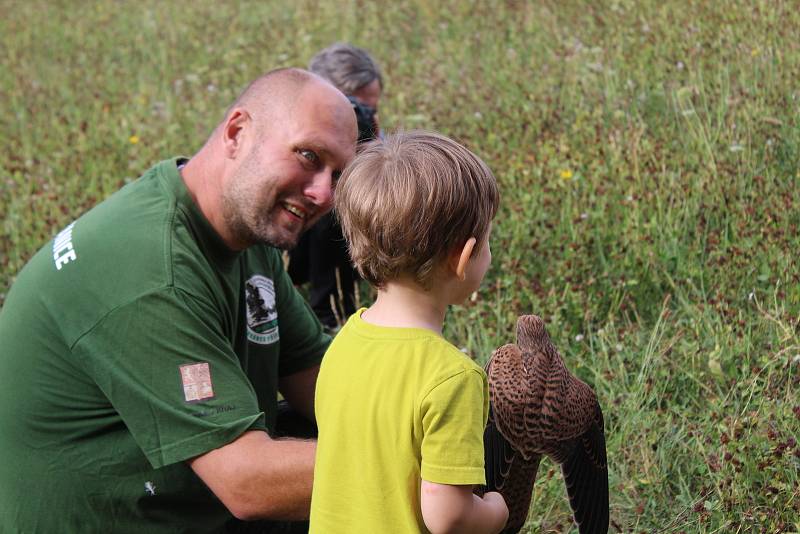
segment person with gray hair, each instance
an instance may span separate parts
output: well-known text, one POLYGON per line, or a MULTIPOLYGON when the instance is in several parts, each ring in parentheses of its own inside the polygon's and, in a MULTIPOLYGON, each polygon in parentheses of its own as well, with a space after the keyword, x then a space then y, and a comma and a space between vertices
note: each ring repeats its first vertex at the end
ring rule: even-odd
POLYGON ((329 81, 346 95, 354 98, 377 111, 379 101, 383 87, 383 81, 380 67, 367 51, 347 43, 335 43, 316 54, 309 63, 309 70, 329 81))
MULTIPOLYGON (((359 277, 351 263, 342 233, 334 214, 329 213, 303 235, 297 247, 291 251, 288 271, 295 284, 309 283, 309 301, 314 312, 329 332, 335 332, 356 309, 355 294, 359 277)), ((383 78, 379 65, 366 50, 347 43, 337 42, 317 53, 309 62, 309 70, 330 82, 349 98, 356 115, 359 132, 359 144, 379 137, 378 104, 383 88, 383 78)))

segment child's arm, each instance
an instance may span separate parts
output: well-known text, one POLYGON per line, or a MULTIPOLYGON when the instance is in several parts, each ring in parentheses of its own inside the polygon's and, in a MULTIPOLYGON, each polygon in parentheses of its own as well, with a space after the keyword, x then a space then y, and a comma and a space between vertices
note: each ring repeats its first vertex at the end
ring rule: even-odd
POLYGON ((472 493, 472 486, 466 485, 448 485, 435 483, 422 480, 421 487, 421 509, 424 522, 427 528, 434 534, 454 533, 497 534, 505 525, 508 518, 508 508, 503 498, 498 492, 487 492, 482 498, 472 493))

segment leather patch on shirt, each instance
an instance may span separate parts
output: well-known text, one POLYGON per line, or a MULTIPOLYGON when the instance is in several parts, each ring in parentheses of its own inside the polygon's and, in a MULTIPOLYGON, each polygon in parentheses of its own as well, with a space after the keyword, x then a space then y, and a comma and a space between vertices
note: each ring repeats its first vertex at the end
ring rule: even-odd
POLYGON ((197 402, 215 397, 214 396, 210 373, 210 365, 206 362, 182 365, 179 367, 183 386, 184 395, 186 402, 197 402))

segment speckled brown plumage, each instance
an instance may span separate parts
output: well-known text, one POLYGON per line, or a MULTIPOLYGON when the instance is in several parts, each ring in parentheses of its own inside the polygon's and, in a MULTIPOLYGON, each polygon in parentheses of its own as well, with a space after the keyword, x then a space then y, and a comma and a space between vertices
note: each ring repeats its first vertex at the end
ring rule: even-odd
POLYGON ((543 321, 534 314, 519 317, 517 325, 517 344, 509 344, 496 349, 487 365, 490 391, 490 415, 485 434, 487 487, 481 490, 500 491, 509 506, 510 517, 504 533, 515 533, 524 525, 530 507, 533 485, 542 455, 549 457, 561 466, 570 503, 581 534, 607 532, 609 519, 607 467, 603 419, 600 407, 592 390, 568 371, 547 333, 543 321))

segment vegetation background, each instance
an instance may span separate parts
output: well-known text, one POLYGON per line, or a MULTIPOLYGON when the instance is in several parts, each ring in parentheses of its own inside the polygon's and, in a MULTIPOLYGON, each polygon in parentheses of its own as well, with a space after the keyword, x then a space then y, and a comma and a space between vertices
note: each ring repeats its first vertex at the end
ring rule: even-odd
MULTIPOLYGON (((66 224, 159 160, 196 151, 245 83, 274 66, 305 65, 315 51, 339 39, 368 48, 381 61, 387 83, 380 116, 385 129, 424 127, 439 130, 466 143, 488 162, 502 186, 502 205, 492 237, 493 266, 477 299, 450 313, 446 335, 484 362, 494 347, 512 340, 516 315, 535 312, 543 316, 569 367, 595 388, 606 415, 613 532, 800 532, 800 271, 796 257, 800 242, 800 119, 800 10, 797 2, 648 0, 500 2, 307 0, 262 2, 172 1, 0 1, 0 277, 0 302, 27 259, 66 224)), ((547 462, 541 467, 528 527, 532 533, 574 531, 559 472, 547 462)))

